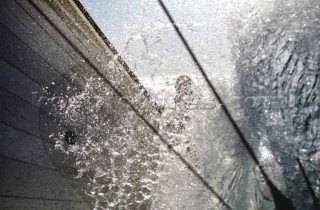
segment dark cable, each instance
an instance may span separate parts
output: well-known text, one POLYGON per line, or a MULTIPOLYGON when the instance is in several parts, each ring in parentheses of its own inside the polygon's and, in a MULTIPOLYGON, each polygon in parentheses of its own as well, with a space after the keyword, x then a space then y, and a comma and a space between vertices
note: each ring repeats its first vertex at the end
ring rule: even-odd
POLYGON ((319 206, 317 198, 315 193, 313 189, 310 181, 307 175, 301 162, 299 158, 296 158, 296 160, 298 163, 300 170, 301 171, 307 186, 309 192, 312 198, 315 209, 316 210, 320 210, 320 206, 319 206))
POLYGON ((242 143, 245 147, 254 161, 256 163, 265 179, 271 189, 276 204, 276 208, 280 210, 284 209, 288 210, 295 209, 292 205, 290 200, 285 197, 273 184, 268 177, 266 173, 260 164, 250 145, 246 139, 238 126, 235 122, 230 113, 226 105, 222 99, 209 79, 207 75, 202 66, 193 52, 193 51, 184 37, 179 28, 175 22, 169 11, 165 5, 162 0, 158 0, 161 7, 170 21, 175 30, 195 64, 198 68, 203 77, 211 90, 221 105, 221 107, 227 118, 235 130, 239 137, 242 143))

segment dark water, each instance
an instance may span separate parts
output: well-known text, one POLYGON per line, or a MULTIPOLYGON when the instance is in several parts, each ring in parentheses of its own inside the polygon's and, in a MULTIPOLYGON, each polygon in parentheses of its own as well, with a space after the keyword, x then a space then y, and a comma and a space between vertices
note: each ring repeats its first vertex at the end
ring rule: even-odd
POLYGON ((237 40, 240 44, 236 68, 239 75, 242 93, 244 97, 255 96, 251 101, 251 105, 246 107, 246 116, 254 129, 254 142, 256 150, 260 155, 260 159, 270 178, 281 192, 291 199, 297 209, 313 209, 315 205, 311 195, 311 191, 307 186, 306 181, 296 159, 300 160, 310 182, 318 203, 320 199, 320 191, 319 187, 320 181, 320 109, 320 82, 319 78, 320 70, 320 27, 319 23, 320 13, 319 2, 313 1, 303 2, 295 2, 290 5, 277 3, 277 8, 266 17, 257 17, 251 21, 252 25, 249 30, 256 32, 251 34, 248 33, 237 40), (269 148, 276 159, 270 160, 263 157, 262 148, 269 148))

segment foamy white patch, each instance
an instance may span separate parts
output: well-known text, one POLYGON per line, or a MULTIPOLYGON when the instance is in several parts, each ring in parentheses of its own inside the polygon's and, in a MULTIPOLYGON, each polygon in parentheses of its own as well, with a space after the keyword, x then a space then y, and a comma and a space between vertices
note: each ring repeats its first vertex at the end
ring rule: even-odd
POLYGON ((269 150, 266 146, 262 146, 258 149, 260 149, 261 160, 264 162, 265 161, 273 161, 274 159, 274 157, 270 149, 269 150))

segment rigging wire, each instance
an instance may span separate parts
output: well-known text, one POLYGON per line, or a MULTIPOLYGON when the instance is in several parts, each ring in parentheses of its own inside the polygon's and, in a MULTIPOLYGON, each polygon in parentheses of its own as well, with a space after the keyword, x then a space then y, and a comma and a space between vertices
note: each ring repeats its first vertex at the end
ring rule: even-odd
POLYGON ((315 210, 320 210, 320 207, 315 193, 312 187, 312 185, 309 179, 301 162, 299 158, 296 158, 296 160, 300 169, 301 172, 303 176, 309 192, 312 198, 315 210))
POLYGON ((290 210, 295 209, 292 204, 290 200, 283 195, 274 185, 269 178, 260 163, 249 143, 231 115, 226 105, 222 99, 209 79, 209 78, 204 69, 193 52, 193 51, 187 41, 184 37, 169 11, 165 5, 162 0, 158 0, 158 2, 161 7, 174 28, 178 36, 188 52, 194 63, 197 67, 212 92, 217 99, 221 106, 223 113, 224 113, 239 137, 242 143, 245 147, 255 163, 256 163, 272 192, 275 201, 276 207, 279 210, 286 209, 290 210))
MULTIPOLYGON (((172 145, 158 132, 157 128, 150 123, 129 100, 130 99, 125 98, 123 94, 117 89, 99 69, 95 64, 93 64, 91 60, 87 58, 79 48, 53 23, 50 19, 32 0, 27 0, 44 18, 63 38, 63 39, 67 41, 74 51, 75 50, 83 59, 87 63, 88 63, 91 68, 96 72, 98 76, 102 78, 105 83, 121 98, 123 102, 125 102, 144 123, 153 131, 155 135, 157 135, 162 143, 166 145, 168 150, 178 157, 182 163, 186 165, 188 170, 195 176, 199 179, 199 180, 218 200, 224 207, 231 210, 232 209, 228 203, 217 193, 214 189, 197 171, 179 152, 174 149, 172 145)), ((74 0, 77 5, 81 3, 76 0, 74 0)))

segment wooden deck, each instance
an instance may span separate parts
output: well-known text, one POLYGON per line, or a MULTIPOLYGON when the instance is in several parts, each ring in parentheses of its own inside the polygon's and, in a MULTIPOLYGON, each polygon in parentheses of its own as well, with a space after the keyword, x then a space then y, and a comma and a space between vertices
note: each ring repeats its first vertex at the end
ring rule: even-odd
MULTIPOLYGON (((67 129, 66 124, 56 123, 60 120, 49 114, 50 107, 41 106, 39 100, 43 94, 43 88, 50 86, 53 81, 59 81, 51 91, 67 95, 66 85, 73 81, 71 86, 75 90, 81 90, 86 79, 92 75, 98 76, 95 67, 110 81, 118 79, 106 69, 106 63, 114 57, 115 51, 105 38, 101 36, 79 9, 73 1, 43 0, 0 0, 0 7, 0 134, 0 210, 15 210, 30 209, 34 210, 55 209, 67 209, 86 210, 92 208, 92 201, 82 191, 87 180, 75 180, 74 177, 76 169, 72 166, 62 170, 68 173, 61 173, 58 162, 65 159, 65 154, 56 155, 54 162, 49 154, 54 148, 55 142, 48 136, 52 133, 67 129)), ((123 96, 133 96, 140 93, 142 88, 120 57, 115 62, 123 82, 117 86, 123 96)), ((157 114, 157 110, 150 104, 144 112, 152 112, 157 114)), ((145 99, 140 99, 148 103, 149 99, 145 90, 145 99)))

